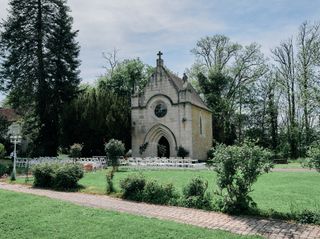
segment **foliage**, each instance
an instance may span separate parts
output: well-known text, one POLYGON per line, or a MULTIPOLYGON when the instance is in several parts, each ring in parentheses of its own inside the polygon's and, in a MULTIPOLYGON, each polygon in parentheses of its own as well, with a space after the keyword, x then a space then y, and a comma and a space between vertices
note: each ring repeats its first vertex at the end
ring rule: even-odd
POLYGON ((183 197, 184 195, 183 201, 183 205, 187 207, 192 208, 204 209, 208 210, 212 209, 212 199, 210 195, 211 194, 206 193, 206 192, 208 188, 208 182, 199 177, 194 177, 196 178, 192 178, 190 182, 183 189, 183 197))
POLYGON ((0 143, 0 158, 3 158, 5 156, 6 152, 5 146, 4 145, 0 143))
POLYGON ((32 170, 33 175, 34 177, 34 181, 33 185, 36 187, 48 188, 52 188, 54 185, 54 180, 56 172, 59 166, 56 164, 38 164, 40 165, 36 165, 32 170))
POLYGON ((304 211, 294 213, 293 216, 294 219, 301 223, 308 224, 320 224, 320 214, 319 212, 315 212, 308 210, 302 210, 304 211))
POLYGON ((313 143, 312 147, 311 145, 310 147, 308 151, 307 150, 307 154, 308 158, 307 161, 304 165, 310 168, 314 168, 315 169, 319 172, 320 172, 320 141, 316 141, 318 142, 313 143))
POLYGON ((167 205, 171 203, 175 203, 179 196, 176 191, 173 185, 173 184, 160 185, 157 181, 153 180, 151 181, 147 181, 147 182, 144 188, 143 193, 142 201, 144 202, 156 204, 167 205))
POLYGON ((134 176, 130 176, 120 181, 120 186, 123 192, 122 197, 125 199, 136 201, 142 201, 143 195, 143 191, 146 184, 146 181, 144 177, 137 175, 132 175, 134 176))
POLYGON ((217 174, 217 185, 219 189, 216 193, 221 196, 220 200, 218 202, 218 206, 222 211, 232 213, 237 213, 245 211, 252 207, 256 206, 249 194, 252 190, 253 183, 256 182, 258 177, 262 174, 269 171, 271 169, 272 165, 270 160, 271 156, 270 152, 258 146, 256 146, 251 143, 246 142, 241 146, 232 146, 218 145, 214 154, 214 170, 217 174))
POLYGON ((34 181, 33 185, 36 187, 51 188, 62 190, 76 189, 78 185, 78 181, 84 176, 84 172, 82 166, 79 164, 40 164, 35 166, 32 170, 34 177, 34 181))
POLYGON ((105 151, 108 158, 109 159, 112 166, 114 168, 118 166, 119 166, 119 157, 124 155, 125 153, 125 148, 124 144, 120 141, 119 140, 111 139, 105 146, 105 151))
POLYGON ((139 175, 134 175, 126 178, 120 181, 120 186, 123 192, 122 197, 126 199, 151 203, 156 204, 161 204, 166 205, 171 203, 175 204, 179 197, 179 196, 172 184, 161 185, 157 181, 153 180, 147 181, 143 176, 139 175))
POLYGON ((55 175, 54 177, 53 184, 54 188, 62 190, 76 189, 78 186, 78 181, 84 176, 84 172, 81 164, 64 164, 56 169, 55 175))
POLYGON ((8 173, 8 167, 6 165, 0 164, 0 176, 1 178, 4 174, 8 173))
POLYGON ((130 100, 131 95, 135 93, 141 92, 148 80, 148 78, 151 74, 150 73, 152 69, 151 67, 146 65, 139 59, 126 59, 116 64, 115 68, 108 70, 106 76, 101 79, 99 83, 101 87, 107 88, 112 90, 116 95, 126 97, 130 100))
POLYGON ((215 148, 213 147, 209 149, 207 153, 207 158, 208 160, 212 160, 214 156, 215 148))
POLYGON ((73 18, 69 15, 70 10, 65 1, 57 1, 53 0, 41 1, 35 1, 11 0, 9 4, 8 18, 1 23, 2 28, 0 33, 1 57, 2 59, 0 67, 0 88, 8 93, 9 102, 13 108, 23 113, 23 115, 32 117, 33 128, 37 128, 36 134, 32 140, 34 141, 33 154, 43 156, 56 156, 59 144, 62 109, 77 93, 80 80, 78 68, 80 64, 78 57, 79 53, 79 46, 76 40, 77 32, 72 29, 73 18))
POLYGON ((63 147, 68 147, 75 142, 82 142, 84 146, 82 150, 82 156, 90 156, 105 155, 104 145, 110 138, 116 138, 124 142, 126 146, 131 145, 131 137, 129 133, 131 125, 130 118, 130 102, 125 98, 112 93, 109 89, 105 89, 101 87, 82 86, 81 91, 76 99, 75 99, 65 108, 62 120, 63 124, 62 129, 63 135, 61 142, 63 147))
POLYGON ((113 184, 114 172, 115 174, 114 168, 113 168, 107 173, 106 178, 107 184, 106 189, 106 193, 109 194, 110 194, 116 191, 113 184))
POLYGON ((189 155, 189 151, 184 148, 185 147, 179 146, 177 152, 177 156, 180 157, 184 158, 188 156, 189 155))
POLYGON ((295 159, 299 157, 305 157, 308 148, 314 141, 319 140, 319 126, 318 122, 320 95, 318 78, 320 53, 320 22, 311 23, 306 21, 301 24, 295 36, 282 42, 272 50, 272 60, 269 65, 261 52, 259 44, 253 43, 245 47, 234 42, 226 36, 220 35, 207 36, 198 40, 192 52, 195 56, 195 62, 189 71, 191 81, 212 111, 212 123, 214 142, 227 144, 242 143, 248 139, 256 141, 258 145, 274 150, 275 157, 287 157, 295 159))
POLYGON ((83 146, 84 145, 76 143, 74 144, 70 147, 69 157, 70 156, 72 158, 77 158, 81 157, 81 153, 83 146))
POLYGON ((1 115, 0 116, 0 140, 3 140, 5 137, 7 133, 9 125, 10 125, 6 118, 1 115))

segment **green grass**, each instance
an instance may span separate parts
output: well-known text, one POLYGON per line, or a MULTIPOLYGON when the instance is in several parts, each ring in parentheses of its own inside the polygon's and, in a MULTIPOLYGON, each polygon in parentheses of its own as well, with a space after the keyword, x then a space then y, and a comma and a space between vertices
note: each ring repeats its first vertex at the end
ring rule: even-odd
POLYGON ((287 164, 275 164, 275 166, 273 167, 278 168, 284 168, 286 169, 293 168, 291 169, 304 168, 302 167, 300 162, 290 162, 287 164))
MULTIPOLYGON (((258 205, 258 208, 266 211, 271 209, 283 213, 289 213, 293 211, 300 211, 305 209, 320 212, 320 174, 316 172, 273 172, 268 174, 262 175, 254 185, 254 192, 250 194, 258 205)), ((181 192, 183 187, 187 184, 192 177, 200 176, 208 181, 209 185, 209 191, 212 192, 217 189, 215 184, 216 176, 213 171, 205 170, 138 170, 122 169, 115 174, 114 182, 116 190, 120 190, 119 185, 120 180, 132 174, 142 174, 148 179, 155 179, 162 183, 173 183, 176 188, 181 192)), ((89 173, 86 173, 84 178, 80 180, 80 184, 86 188, 80 190, 86 193, 105 194, 106 182, 105 176, 106 174, 106 170, 89 173)), ((21 178, 17 181, 23 183, 25 179, 21 178)))
POLYGON ((42 197, 4 191, 0 189, 0 196, 1 200, 0 207, 0 234, 2 239, 10 238, 31 238, 35 239, 40 238, 107 238, 126 238, 134 239, 147 238, 199 238, 197 239, 206 238, 218 239, 259 238, 257 237, 241 236, 222 231, 205 229, 195 227, 182 224, 120 213, 110 212, 100 209, 96 209, 78 206, 73 204, 42 197))
MULTIPOLYGON (((264 210, 269 210, 271 209, 279 212, 288 213, 294 210, 300 210, 307 209, 320 212, 320 174, 316 172, 273 172, 268 174, 262 175, 254 185, 254 192, 250 194, 258 205, 258 208, 264 210)), ((115 174, 114 183, 117 190, 120 190, 119 185, 120 180, 132 174, 141 174, 150 179, 155 179, 162 183, 173 183, 176 188, 181 192, 184 185, 186 185, 192 177, 199 176, 207 180, 209 185, 209 191, 212 192, 217 189, 215 184, 216 176, 214 172, 207 170, 142 170, 138 171, 132 170, 123 170, 115 174)), ((87 187, 81 191, 91 193, 97 193, 101 194, 105 193, 106 182, 105 177, 106 171, 97 171, 99 172, 87 173, 85 177, 79 183, 87 187)))

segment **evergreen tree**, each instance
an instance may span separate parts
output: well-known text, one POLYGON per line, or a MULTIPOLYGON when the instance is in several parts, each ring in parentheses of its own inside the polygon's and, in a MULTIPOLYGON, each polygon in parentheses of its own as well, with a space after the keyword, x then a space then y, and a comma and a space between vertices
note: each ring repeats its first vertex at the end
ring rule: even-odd
POLYGON ((72 31, 72 18, 68 15, 70 11, 66 4, 66 0, 32 0, 28 1, 18 0, 11 0, 10 5, 9 16, 7 20, 3 22, 3 28, 1 32, 1 43, 2 55, 3 60, 1 65, 0 76, 2 88, 8 92, 10 101, 13 107, 31 116, 36 120, 31 121, 34 127, 38 127, 38 133, 34 142, 36 151, 35 154, 52 156, 56 154, 59 143, 59 129, 61 125, 61 117, 63 106, 71 100, 77 92, 77 87, 80 82, 78 68, 80 62, 78 61, 79 47, 75 39, 78 31, 72 31))

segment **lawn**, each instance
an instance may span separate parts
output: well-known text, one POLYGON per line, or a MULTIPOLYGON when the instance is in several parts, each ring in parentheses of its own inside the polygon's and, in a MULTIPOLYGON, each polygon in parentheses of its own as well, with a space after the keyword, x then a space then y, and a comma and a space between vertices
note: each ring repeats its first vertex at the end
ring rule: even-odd
MULTIPOLYGON (((268 174, 262 175, 254 185, 254 191, 251 195, 260 209, 267 210, 272 209, 279 212, 289 212, 292 210, 299 210, 308 209, 320 212, 320 174, 316 172, 273 172, 268 174)), ((214 172, 207 170, 129 170, 122 170, 115 174, 114 183, 115 181, 115 186, 119 191, 119 181, 131 174, 141 174, 150 179, 155 179, 162 183, 173 183, 177 189, 181 192, 183 187, 185 186, 192 177, 199 176, 207 180, 209 185, 209 191, 213 192, 216 188, 215 181, 216 177, 214 172)), ((105 170, 92 173, 87 173, 85 177, 80 180, 80 184, 84 185, 86 188, 82 190, 83 192, 96 193, 104 193, 106 184, 105 177, 105 170)))
POLYGON ((233 239, 244 238, 260 238, 258 237, 241 236, 222 231, 205 229, 195 227, 182 224, 120 213, 106 211, 101 209, 96 209, 83 207, 60 201, 42 197, 4 191, 0 189, 0 196, 1 200, 0 209, 0 234, 2 239, 11 238, 91 238, 128 238, 132 239, 149 238, 199 238, 233 239))
MULTIPOLYGON (((316 172, 272 172, 268 174, 262 175, 254 185, 254 191, 251 195, 259 208, 265 211, 271 209, 279 212, 288 213, 295 209, 299 211, 307 209, 320 212, 320 174, 316 172)), ((183 187, 187 184, 192 177, 200 176, 208 181, 209 187, 209 191, 212 192, 216 189, 215 181, 216 177, 214 172, 209 170, 181 170, 175 169, 159 170, 144 170, 120 169, 120 171, 115 174, 114 183, 117 190, 120 190, 119 185, 120 180, 132 174, 143 174, 146 178, 157 180, 162 183, 173 183, 176 188, 181 192, 183 187)), ((84 178, 80 180, 80 184, 84 186, 84 187, 81 191, 86 193, 105 194, 106 180, 105 181, 106 170, 99 171, 90 173, 86 173, 84 178)), ((18 182, 24 182, 24 179, 20 178, 18 182)))
POLYGON ((277 168, 286 168, 284 169, 290 168, 295 169, 299 168, 303 168, 300 162, 296 162, 297 161, 293 162, 289 162, 288 164, 275 164, 274 167, 277 168))

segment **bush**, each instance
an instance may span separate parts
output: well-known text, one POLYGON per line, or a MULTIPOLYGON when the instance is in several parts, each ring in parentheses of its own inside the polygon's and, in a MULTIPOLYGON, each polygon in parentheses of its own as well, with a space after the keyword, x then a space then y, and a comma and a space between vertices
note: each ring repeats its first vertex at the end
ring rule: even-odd
POLYGON ((214 156, 215 148, 213 147, 209 149, 207 153, 207 158, 208 160, 212 160, 214 156))
POLYGON ((58 167, 58 165, 54 164, 40 164, 38 165, 37 165, 32 169, 34 178, 34 182, 33 184, 35 187, 52 188, 54 184, 54 179, 56 171, 56 170, 58 167))
POLYGON ((306 163, 303 165, 305 166, 316 169, 319 173, 320 171, 320 142, 318 141, 316 142, 314 142, 310 147, 307 152, 307 158, 308 156, 306 163))
POLYGON ((162 185, 160 184, 156 181, 150 181, 146 183, 146 184, 143 191, 143 196, 142 201, 149 203, 157 204, 166 205, 170 204, 170 202, 177 200, 179 196, 176 192, 175 188, 172 184, 162 185))
POLYGON ((208 210, 212 209, 212 202, 211 204, 212 199, 209 193, 206 192, 208 187, 208 182, 203 180, 199 177, 198 177, 191 179, 190 183, 183 188, 183 195, 184 197, 182 201, 184 207, 185 206, 191 208, 205 209, 208 210))
POLYGON ((8 167, 5 165, 0 164, 0 177, 1 177, 6 174, 8 173, 8 167))
POLYGON ((34 181, 33 185, 36 187, 51 188, 66 190, 73 189, 77 188, 77 182, 83 177, 84 173, 81 165, 77 164, 39 164, 32 169, 34 177, 34 181))
POLYGON ((185 147, 179 146, 177 153, 177 156, 180 157, 184 158, 188 156, 189 155, 189 151, 184 148, 185 147))
POLYGON ((4 145, 0 143, 0 158, 3 158, 5 156, 6 152, 5 146, 4 145))
POLYGON ((110 161, 112 166, 115 168, 119 166, 119 162, 118 158, 121 156, 123 156, 125 152, 125 148, 124 144, 120 141, 113 139, 111 139, 105 146, 105 151, 107 156, 110 161))
POLYGON ((81 164, 66 164, 65 165, 58 167, 55 173, 54 182, 54 188, 59 189, 67 190, 72 189, 74 189, 78 187, 78 181, 84 176, 84 172, 81 164))
POLYGON ((70 147, 69 157, 70 156, 72 158, 77 158, 81 157, 81 153, 83 148, 83 145, 81 144, 76 143, 74 144, 70 147))
POLYGON ((308 224, 320 224, 320 213, 318 212, 314 212, 307 210, 303 210, 302 212, 296 213, 294 215, 295 220, 296 220, 301 223, 308 224))
POLYGON ((113 183, 114 171, 114 169, 112 169, 107 173, 106 178, 107 184, 106 189, 106 193, 108 194, 110 194, 116 191, 115 190, 113 183))
POLYGON ((272 168, 271 157, 271 153, 258 146, 256 146, 251 143, 246 142, 241 146, 232 146, 218 145, 214 154, 214 170, 217 174, 217 185, 220 190, 215 193, 221 197, 217 202, 217 205, 221 211, 231 213, 238 213, 246 211, 251 207, 256 207, 256 205, 248 194, 253 191, 252 186, 259 176, 265 172, 267 172, 272 168))
POLYGON ((135 176, 130 176, 120 181, 120 186, 123 192, 122 198, 135 201, 142 201, 143 196, 143 192, 146 182, 145 178, 143 176, 133 175, 135 176))

